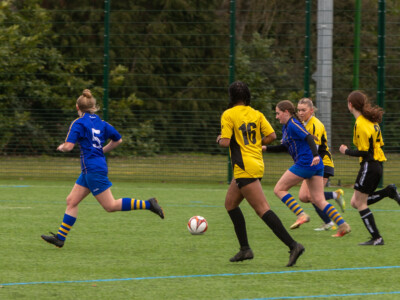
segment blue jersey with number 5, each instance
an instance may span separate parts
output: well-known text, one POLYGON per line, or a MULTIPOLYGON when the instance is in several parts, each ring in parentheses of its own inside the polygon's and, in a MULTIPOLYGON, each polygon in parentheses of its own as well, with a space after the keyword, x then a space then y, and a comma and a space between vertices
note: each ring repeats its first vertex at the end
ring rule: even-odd
POLYGON ((75 120, 71 124, 65 141, 76 144, 79 143, 81 151, 81 155, 80 153, 82 173, 89 173, 108 172, 108 168, 103 150, 104 143, 109 139, 116 141, 120 140, 121 136, 115 128, 106 122, 102 120, 96 114, 84 113, 81 117, 75 120))

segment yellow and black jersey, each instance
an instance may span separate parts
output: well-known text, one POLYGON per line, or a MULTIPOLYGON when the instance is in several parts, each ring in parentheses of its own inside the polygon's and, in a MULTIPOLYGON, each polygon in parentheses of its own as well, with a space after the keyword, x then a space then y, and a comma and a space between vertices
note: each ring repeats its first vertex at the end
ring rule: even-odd
POLYGON ((382 162, 387 160, 381 147, 384 146, 383 139, 380 128, 378 123, 374 123, 365 118, 364 116, 360 115, 356 120, 354 127, 353 136, 353 142, 359 151, 366 151, 370 154, 368 158, 364 158, 360 157, 360 162, 373 160, 382 162))
POLYGON ((230 139, 230 152, 234 175, 235 178, 259 178, 263 177, 264 169, 264 165, 262 153, 262 138, 271 134, 275 131, 262 113, 249 106, 238 105, 225 111, 221 118, 221 138, 226 138, 230 139))
POLYGON ((332 156, 329 150, 327 135, 324 125, 319 119, 314 116, 313 116, 305 123, 305 127, 307 131, 318 139, 319 140, 315 140, 315 142, 318 147, 318 153, 322 159, 323 161, 324 166, 329 166, 333 168, 334 166, 332 156))

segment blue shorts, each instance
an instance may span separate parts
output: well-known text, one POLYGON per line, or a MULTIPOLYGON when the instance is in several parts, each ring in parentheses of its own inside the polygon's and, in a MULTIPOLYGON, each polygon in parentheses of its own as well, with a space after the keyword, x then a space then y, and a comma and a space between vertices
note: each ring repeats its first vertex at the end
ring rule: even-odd
POLYGON ((79 177, 76 182, 76 184, 80 185, 89 189, 94 196, 95 196, 103 192, 112 186, 112 184, 109 180, 107 174, 99 173, 86 173, 88 174, 81 173, 79 177))
POLYGON ((321 176, 321 178, 324 174, 324 168, 318 169, 316 170, 303 168, 296 165, 294 165, 288 169, 290 171, 296 175, 305 179, 308 179, 314 176, 321 176))

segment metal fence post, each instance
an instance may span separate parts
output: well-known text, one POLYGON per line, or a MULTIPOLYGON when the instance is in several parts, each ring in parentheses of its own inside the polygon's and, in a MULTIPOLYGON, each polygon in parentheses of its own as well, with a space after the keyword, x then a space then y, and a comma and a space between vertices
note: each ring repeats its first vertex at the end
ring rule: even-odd
MULTIPOLYGON (((229 72, 229 84, 233 83, 235 79, 235 42, 236 37, 235 32, 235 27, 236 2, 235 0, 231 0, 230 3, 230 39, 229 72)), ((228 175, 227 177, 229 185, 232 180, 233 176, 233 173, 231 161, 229 153, 229 149, 228 151, 228 162, 227 166, 228 170, 228 175)))
POLYGON ((306 0, 306 8, 305 15, 306 19, 305 30, 305 49, 304 60, 305 58, 304 65, 304 97, 310 97, 310 80, 309 82, 310 76, 310 41, 311 31, 310 27, 311 23, 311 0, 306 0))
MULTIPOLYGON (((385 19, 386 9, 385 4, 385 0, 379 0, 378 5, 378 54, 377 85, 377 102, 380 107, 384 108, 385 88, 385 26, 386 24, 385 19)), ((383 117, 380 128, 383 135, 384 127, 384 117, 383 117)), ((379 184, 379 188, 383 186, 383 175, 379 184)))
MULTIPOLYGON (((379 0, 378 17, 378 72, 377 77, 378 75, 377 86, 377 101, 379 106, 382 107, 384 106, 385 90, 385 12, 386 14, 385 7, 385 0, 379 0)), ((383 126, 383 121, 382 123, 381 129, 383 126)))
POLYGON ((110 19, 109 21, 110 15, 110 4, 111 0, 105 0, 104 2, 105 6, 104 13, 104 53, 103 84, 103 88, 104 92, 103 97, 103 119, 108 122, 108 108, 109 86, 109 35, 110 19))
POLYGON ((353 79, 353 90, 357 90, 359 87, 359 80, 360 48, 360 38, 361 16, 361 0, 356 0, 355 16, 354 35, 354 52, 353 79))

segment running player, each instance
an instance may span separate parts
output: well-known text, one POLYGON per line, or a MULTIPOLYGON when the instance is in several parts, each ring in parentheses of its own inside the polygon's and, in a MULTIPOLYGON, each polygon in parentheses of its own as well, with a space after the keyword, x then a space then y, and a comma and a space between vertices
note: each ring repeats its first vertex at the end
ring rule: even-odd
MULTIPOLYGON (((323 183, 325 187, 330 177, 334 176, 334 165, 331 153, 330 154, 327 136, 324 124, 314 115, 316 110, 311 99, 307 98, 303 98, 299 100, 297 107, 297 115, 302 122, 308 132, 312 134, 318 149, 318 153, 322 159, 324 167, 323 183)), ((345 210, 345 201, 343 197, 344 193, 343 189, 337 189, 336 191, 330 192, 325 191, 324 194, 326 200, 335 199, 335 200, 343 213, 345 210)), ((314 204, 313 205, 317 213, 324 222, 320 227, 313 229, 317 231, 332 230, 336 229, 334 222, 322 211, 314 204)), ((311 202, 311 196, 306 181, 303 179, 299 193, 299 200, 306 203, 311 202)))
POLYGON ((371 105, 366 95, 360 91, 354 91, 349 94, 347 100, 348 110, 352 113, 356 120, 353 132, 353 143, 357 148, 357 150, 350 149, 345 145, 340 146, 339 151, 343 154, 351 156, 359 157, 360 167, 354 186, 354 193, 351 200, 351 205, 358 210, 362 220, 367 230, 371 235, 371 239, 358 245, 384 245, 384 241, 376 225, 374 215, 367 205, 371 204, 369 198, 383 198, 384 195, 388 196, 391 192, 395 199, 394 193, 398 195, 396 188, 393 192, 393 187, 388 186, 384 191, 378 191, 375 195, 374 191, 378 186, 383 174, 383 162, 387 160, 381 147, 384 145, 379 123, 382 121, 383 111, 380 107, 371 105))
POLYGON ((292 230, 311 220, 295 199, 289 192, 290 188, 305 180, 309 188, 312 203, 330 217, 338 226, 338 230, 334 237, 341 237, 349 233, 351 229, 336 209, 336 208, 326 201, 323 192, 324 188, 323 181, 324 166, 318 152, 313 136, 308 132, 297 118, 295 118, 296 114, 294 104, 288 100, 283 100, 276 105, 276 117, 283 126, 281 144, 274 146, 267 146, 266 151, 277 152, 289 152, 294 161, 294 165, 284 173, 275 186, 274 191, 277 197, 297 215, 297 220, 291 227, 292 230))
POLYGON ((50 232, 51 235, 41 235, 43 240, 60 248, 63 247, 67 236, 75 222, 78 214, 78 206, 81 201, 91 193, 107 212, 122 211, 127 211, 141 209, 146 209, 153 212, 163 219, 164 214, 156 199, 140 200, 132 198, 121 198, 115 201, 110 188, 112 185, 108 178, 108 169, 106 160, 104 154, 112 150, 121 144, 122 140, 121 136, 115 128, 106 122, 101 120, 95 113, 98 109, 96 104, 96 100, 92 95, 90 90, 86 89, 77 100, 76 107, 79 117, 71 123, 65 142, 59 145, 57 150, 63 152, 67 152, 72 150, 77 142, 79 143, 81 151, 81 167, 82 171, 66 200, 67 204, 66 210, 61 224, 56 235, 50 232), (103 146, 108 139, 111 139, 107 145, 103 146))
POLYGON ((276 139, 276 134, 270 124, 262 113, 253 109, 250 105, 251 98, 250 91, 245 83, 237 81, 230 85, 229 90, 229 94, 230 100, 229 107, 223 114, 221 118, 221 133, 217 138, 217 143, 222 147, 229 147, 233 169, 234 177, 228 189, 225 200, 225 207, 233 223, 236 235, 240 245, 240 251, 230 259, 231 263, 254 258, 253 252, 249 245, 244 215, 239 206, 244 197, 260 218, 267 224, 274 233, 290 250, 290 256, 287 265, 289 267, 294 265, 300 255, 304 252, 304 248, 302 244, 298 243, 292 238, 284 227, 278 216, 272 211, 262 190, 261 181, 264 171, 264 165, 262 153, 262 144, 268 144, 276 139))

